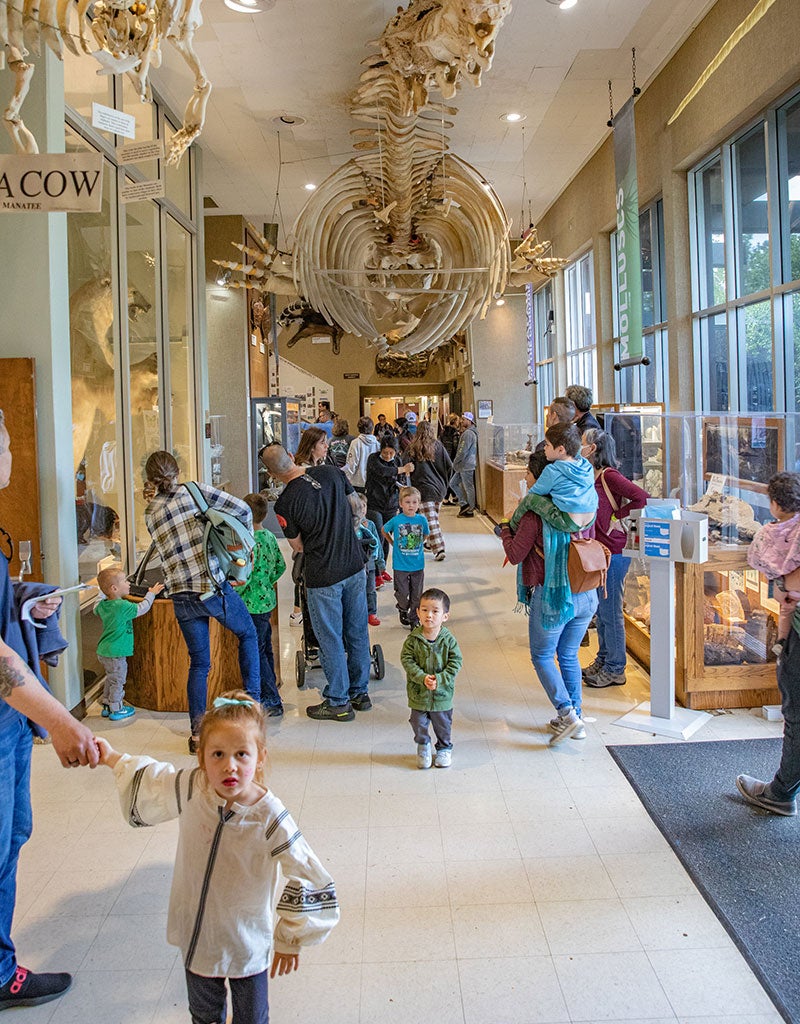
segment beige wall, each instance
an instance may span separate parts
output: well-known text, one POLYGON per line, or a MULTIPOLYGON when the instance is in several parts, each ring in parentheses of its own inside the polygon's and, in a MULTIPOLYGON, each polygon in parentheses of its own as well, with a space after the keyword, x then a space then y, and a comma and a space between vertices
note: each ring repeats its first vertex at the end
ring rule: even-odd
MULTIPOLYGON (((800 81, 800 1, 779 0, 743 40, 671 127, 666 123, 735 27, 753 10, 755 0, 720 0, 636 102, 638 178, 641 206, 663 195, 666 239, 666 271, 670 361, 670 400, 673 411, 694 407, 692 343, 688 192, 686 170, 800 81)), ((593 246, 595 257, 595 285, 600 401, 613 401, 614 378, 611 336, 611 269, 609 255, 609 235, 615 225, 613 145, 610 132, 606 141, 539 221, 539 237, 552 240, 556 255, 571 257, 593 246)), ((564 346, 561 324, 557 324, 559 345, 564 346)), ((626 98, 616 96, 617 108, 626 98)))

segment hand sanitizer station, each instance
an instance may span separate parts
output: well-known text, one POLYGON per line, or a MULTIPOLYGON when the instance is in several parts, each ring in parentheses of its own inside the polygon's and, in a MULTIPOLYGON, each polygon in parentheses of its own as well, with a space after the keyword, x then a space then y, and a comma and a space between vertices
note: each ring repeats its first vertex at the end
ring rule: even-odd
POLYGON ((649 564, 651 613, 650 660, 651 667, 650 682, 651 699, 615 721, 615 725, 678 739, 687 739, 700 729, 712 717, 706 712, 686 709, 675 705, 675 562, 704 563, 708 560, 708 519, 706 515, 681 509, 678 501, 671 499, 649 499, 645 508, 631 512, 634 528, 630 534, 636 539, 625 550, 626 554, 647 560, 649 564))

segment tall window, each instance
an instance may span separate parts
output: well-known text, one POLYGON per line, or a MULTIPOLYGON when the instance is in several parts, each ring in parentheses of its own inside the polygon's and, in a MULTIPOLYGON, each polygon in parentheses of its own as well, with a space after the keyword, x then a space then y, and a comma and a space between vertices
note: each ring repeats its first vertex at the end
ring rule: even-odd
POLYGON ((565 269, 566 331, 567 384, 583 384, 596 392, 597 388, 596 355, 596 341, 594 325, 593 256, 591 251, 565 269))
MULTIPOLYGON (((621 403, 665 402, 668 396, 666 351, 667 339, 666 287, 665 278, 663 201, 659 199, 640 213, 639 224, 642 272, 642 306, 643 350, 648 363, 624 368, 615 374, 615 399, 621 403)), ((615 362, 619 357, 619 315, 617 303, 617 233, 613 232, 610 237, 612 273, 614 342, 615 362)))
POLYGON ((709 156, 690 176, 693 216, 693 267, 695 343, 701 369, 703 407, 708 410, 765 412, 774 410, 800 411, 800 345, 798 317, 800 306, 800 94, 766 112, 765 116, 709 156))
POLYGON ((548 284, 533 295, 534 345, 534 377, 537 382, 536 393, 536 406, 537 422, 544 422, 544 410, 556 395, 555 386, 555 336, 553 310, 552 285, 548 284))

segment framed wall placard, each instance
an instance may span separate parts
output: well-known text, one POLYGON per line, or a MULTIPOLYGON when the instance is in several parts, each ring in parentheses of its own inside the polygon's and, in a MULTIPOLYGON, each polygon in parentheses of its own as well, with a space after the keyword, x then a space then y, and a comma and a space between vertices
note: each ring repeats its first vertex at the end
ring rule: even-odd
POLYGON ((493 400, 478 400, 477 405, 477 413, 479 419, 489 419, 493 414, 493 400))

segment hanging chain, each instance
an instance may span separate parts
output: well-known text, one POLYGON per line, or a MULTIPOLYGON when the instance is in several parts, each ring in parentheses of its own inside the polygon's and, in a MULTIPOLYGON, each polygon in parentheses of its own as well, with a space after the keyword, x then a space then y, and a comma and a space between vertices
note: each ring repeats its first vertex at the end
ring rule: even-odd
POLYGON ((612 81, 608 79, 608 90, 609 100, 610 116, 607 125, 609 128, 613 127, 614 111, 613 100, 613 96, 612 81))
POLYGON ((279 225, 279 232, 283 232, 284 242, 286 244, 287 238, 280 201, 280 188, 283 162, 282 157, 280 131, 277 131, 278 151, 279 166, 276 187, 275 197, 272 214, 271 221, 279 225), (278 218, 276 221, 276 212, 278 218))
POLYGON ((639 96, 642 90, 636 86, 636 50, 634 46, 632 49, 632 92, 633 96, 639 96))

